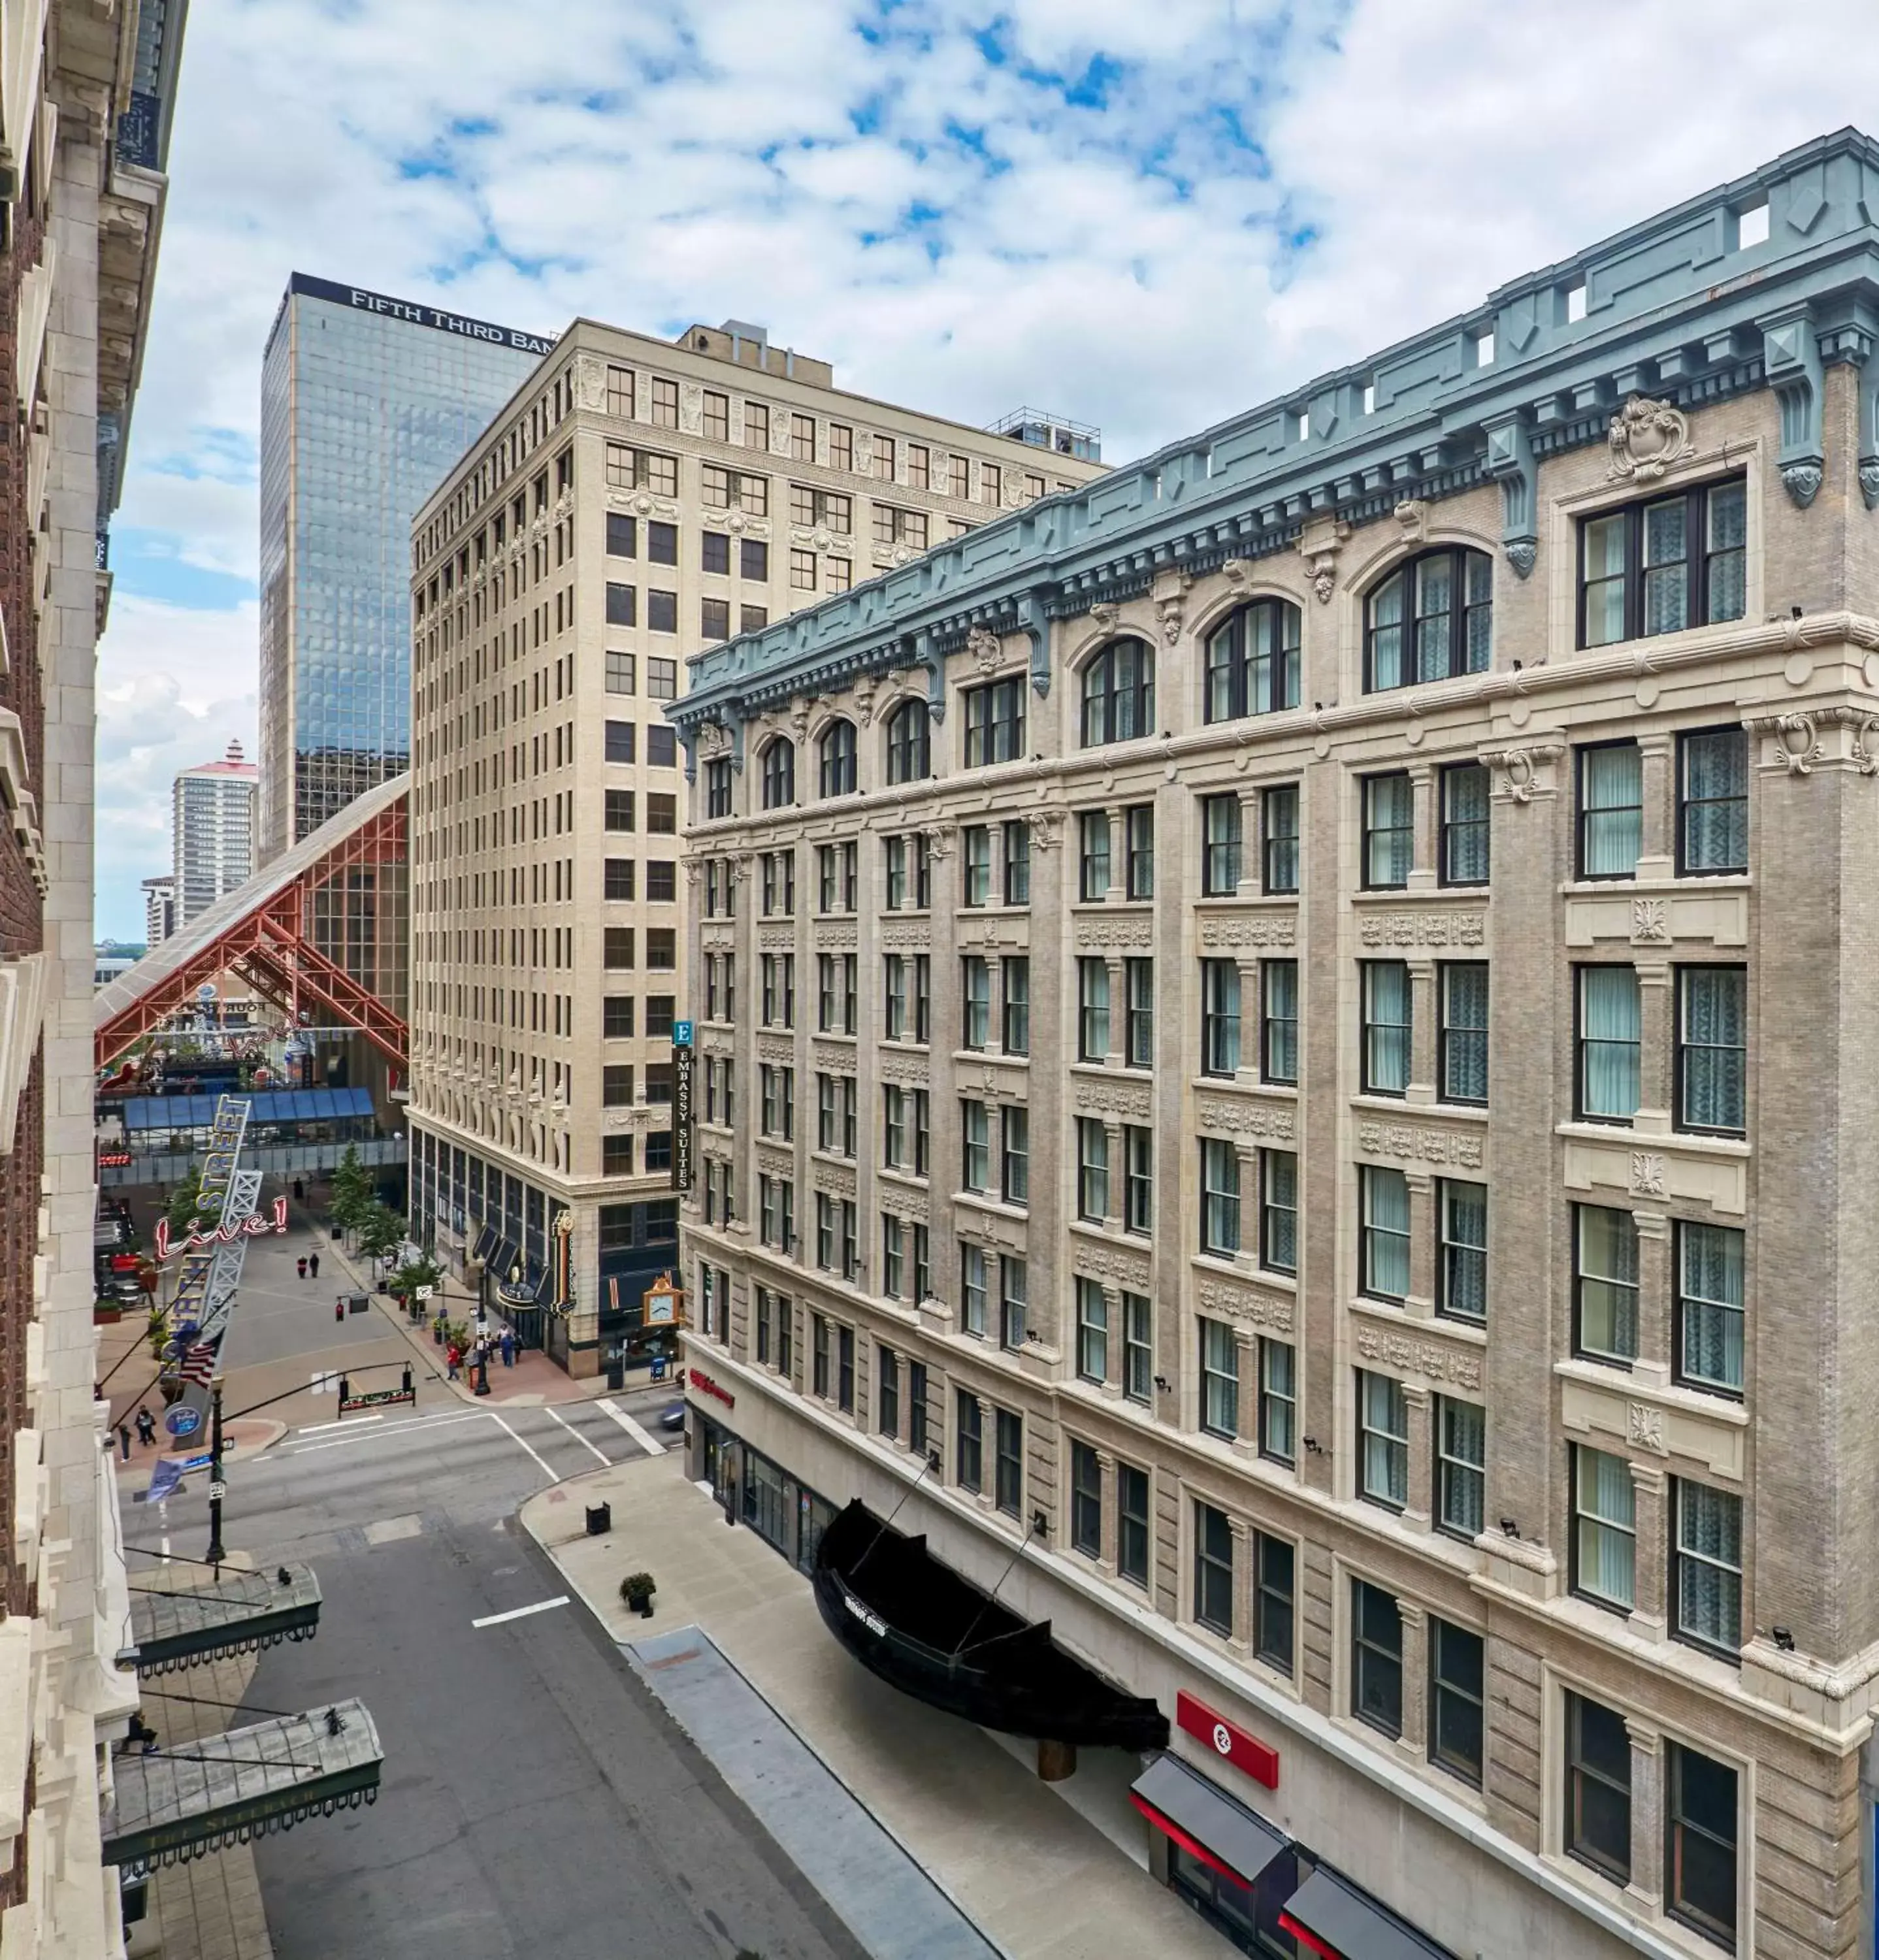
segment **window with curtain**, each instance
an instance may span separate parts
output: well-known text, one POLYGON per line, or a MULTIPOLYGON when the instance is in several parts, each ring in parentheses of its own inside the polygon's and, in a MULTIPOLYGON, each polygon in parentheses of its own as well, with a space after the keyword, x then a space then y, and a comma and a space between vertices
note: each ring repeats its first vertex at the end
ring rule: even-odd
POLYGON ((1642 844, 1642 783, 1641 752, 1635 742, 1626 741, 1580 748, 1578 752, 1579 827, 1579 876, 1584 880, 1629 878, 1635 876, 1642 844))
POLYGON ((1744 1389, 1744 1233, 1737 1229, 1680 1221, 1677 1224, 1677 1290, 1676 1300, 1677 1379, 1690 1386, 1739 1395, 1744 1389))
POLYGON ((1259 1373, 1258 1446, 1262 1454, 1289 1465, 1296 1461, 1296 1351, 1292 1344, 1261 1337, 1258 1344, 1259 1373))
POLYGON ((1200 1423, 1203 1430, 1215 1435, 1231 1439, 1238 1434, 1239 1398, 1238 1350, 1235 1331, 1231 1324, 1203 1318, 1200 1320, 1201 1389, 1200 1423))
POLYGON ((1302 616, 1297 606, 1281 600, 1263 599, 1239 608, 1207 641, 1203 696, 1206 721, 1210 723, 1296 708, 1299 700, 1302 616))
POLYGON ((1133 1069, 1147 1069, 1153 1067, 1154 965, 1152 957, 1129 957, 1124 961, 1125 988, 1125 1025, 1123 1054, 1124 1066, 1133 1069))
POLYGON ((1079 898, 1083 902, 1102 902, 1110 886, 1111 868, 1111 834, 1110 817, 1106 810, 1081 813, 1078 819, 1079 842, 1079 898))
POLYGON ((982 823, 963 826, 960 834, 962 886, 962 903, 967 907, 980 908, 990 903, 992 884, 992 845, 990 827, 982 823))
POLYGON ((1439 1077, 1442 1100, 1484 1105, 1488 1094, 1488 1016, 1489 967, 1486 963, 1443 963, 1439 971, 1439 996, 1441 1013, 1439 1034, 1439 1077))
POLYGON ((928 703, 917 698, 904 700, 889 717, 885 733, 888 780, 891 785, 924 780, 930 772, 930 724, 928 703))
POLYGON ((1130 901, 1144 901, 1152 898, 1154 892, 1154 809, 1152 803, 1128 807, 1123 813, 1125 858, 1125 891, 1130 901))
POLYGON ((1409 1086, 1411 1060, 1411 985, 1408 964, 1398 961, 1367 961, 1362 963, 1362 1087, 1367 1093, 1403 1096, 1409 1086))
POLYGON ((1679 737, 1679 870, 1683 875, 1715 875, 1746 871, 1748 864, 1748 738, 1747 730, 1739 727, 1690 733, 1679 737))
POLYGON ((989 1286, 987 1253, 981 1246, 961 1245, 962 1268, 961 1325, 962 1332, 981 1337, 987 1332, 989 1306, 989 1286))
POLYGON ((1296 893, 1299 889, 1299 789, 1296 784, 1285 784, 1264 790, 1261 799, 1264 891, 1267 896, 1296 893))
POLYGON ((1406 886, 1413 857, 1413 792, 1410 778, 1406 772, 1366 778, 1361 783, 1362 831, 1362 880, 1365 889, 1400 889, 1406 886))
POLYGON ((1743 618, 1746 605, 1746 484, 1738 477, 1645 501, 1584 520, 1581 523, 1579 644, 1589 648, 1743 618))
POLYGON ((1123 1227, 1126 1233, 1146 1236, 1152 1234, 1154 1166, 1154 1139, 1153 1131, 1140 1126, 1125 1125, 1123 1129, 1124 1184, 1123 1227))
POLYGON ((854 723, 838 719, 822 735, 819 744, 819 791, 823 799, 853 793, 857 787, 857 734, 854 723))
POLYGON ((1109 1196, 1109 1158, 1108 1130, 1098 1118, 1079 1118, 1076 1125, 1078 1154, 1077 1185, 1077 1216, 1084 1221, 1102 1223, 1107 1216, 1109 1196))
POLYGON ((1259 1157, 1261 1211, 1261 1217, 1260 1264, 1267 1270, 1289 1274, 1296 1272, 1297 1158, 1294 1151, 1262 1147, 1259 1157))
POLYGON ((1483 1529, 1485 1508, 1485 1410, 1482 1406, 1441 1396, 1436 1399, 1435 1428, 1438 1529, 1470 1541, 1483 1529))
POLYGON ((1360 1288, 1366 1295, 1401 1304, 1409 1291, 1410 1233, 1409 1194, 1406 1174, 1392 1168, 1362 1165, 1359 1170, 1360 1204, 1360 1288))
POLYGON ((1572 1449, 1573 1590, 1601 1602, 1629 1612, 1635 1605, 1636 1526, 1634 1487, 1626 1460, 1610 1453, 1575 1445, 1572 1449))
POLYGON ((1578 1205, 1574 1212, 1575 1256, 1575 1351, 1596 1359, 1629 1362, 1636 1358, 1639 1258, 1636 1223, 1630 1212, 1591 1205, 1578 1205))
POLYGON ((766 810, 787 807, 795 802, 793 744, 786 738, 777 738, 764 751, 761 768, 761 793, 763 806, 766 810))
POLYGON ((1001 1046, 1003 1052, 1012 1055, 1029 1054, 1029 965, 1028 956, 1007 955, 1000 962, 1002 994, 1001 1046))
POLYGON ((1674 1631, 1677 1637, 1733 1655, 1740 1646, 1742 1564, 1741 1500, 1733 1494, 1681 1478, 1674 1482, 1674 1631))
POLYGON ((964 691, 965 723, 964 762, 966 768, 979 767, 1019 759, 1022 757, 1025 735, 1025 681, 1019 676, 964 691))
POLYGON ((1078 959, 1079 1017, 1079 1060, 1087 1062, 1103 1062, 1108 1052, 1110 1036, 1110 978, 1108 963, 1102 958, 1086 956, 1078 959))
POLYGON ((1437 1309, 1442 1315, 1478 1323, 1486 1321, 1487 1309, 1486 1268, 1487 1191, 1484 1184, 1444 1179, 1438 1181, 1436 1208, 1439 1235, 1437 1309))
POLYGON ((1006 822, 1003 828, 1003 897, 1006 905, 1015 907, 1029 905, 1030 896, 1030 832, 1029 824, 1022 820, 1006 822))
POLYGON ((962 1103, 962 1178, 965 1189, 984 1193, 990 1189, 990 1112, 988 1106, 980 1099, 964 1099, 962 1103))
POLYGON ((1238 1150, 1232 1142, 1213 1138, 1201 1140, 1202 1198, 1201 1251, 1219 1256, 1232 1257, 1240 1250, 1240 1176, 1238 1150))
POLYGON ((1079 1376, 1084 1379, 1099 1384, 1106 1379, 1108 1347, 1108 1310, 1107 1300, 1099 1281, 1081 1277, 1076 1281, 1077 1321, 1076 1365, 1079 1376))
POLYGON ((968 955, 961 959, 963 1001, 962 1039, 965 1048, 977 1051, 984 1050, 990 1042, 990 978, 989 965, 982 956, 968 955))
POLYGON ((1465 763, 1445 765, 1440 772, 1441 846, 1439 860, 1440 878, 1444 885, 1460 886, 1483 885, 1489 881, 1490 860, 1490 772, 1484 765, 1465 763))
POLYGON ((1263 1080, 1276 1084, 1296 1084, 1298 1079, 1298 964, 1295 959, 1263 960, 1261 969, 1262 991, 1261 1074, 1263 1080))
POLYGON ((1677 1128, 1741 1134, 1746 1128, 1747 973, 1744 967, 1705 966, 1678 969, 1677 1128))
POLYGON ((1366 691, 1377 692, 1486 670, 1491 660, 1493 565, 1488 554, 1475 549, 1443 547, 1423 554, 1399 568, 1373 590, 1366 604, 1366 691))
POLYGON ((1127 1398, 1146 1405, 1149 1401, 1153 1376, 1153 1306, 1147 1297, 1125 1291, 1121 1297, 1123 1314, 1123 1389, 1127 1398))
POLYGON ((1203 959, 1201 963, 1202 1022, 1201 1070, 1206 1074, 1230 1077, 1238 1069, 1240 1057, 1240 974, 1236 962, 1224 959, 1203 959))
POLYGON ((1582 966, 1579 970, 1579 1021, 1578 1115, 1586 1119, 1629 1124, 1636 1115, 1639 1099, 1640 998, 1636 969, 1629 966, 1582 966))
POLYGON ((1242 874, 1242 819, 1241 803, 1236 794, 1209 796, 1202 800, 1203 855, 1202 893, 1206 896, 1231 896, 1235 893, 1242 874))
POLYGON ((1155 657, 1153 647, 1139 638, 1125 638, 1106 644, 1086 662, 1083 670, 1081 740, 1085 748, 1132 740, 1155 733, 1155 657))
POLYGON ((1408 1497, 1408 1421, 1407 1402, 1401 1382, 1382 1375, 1361 1370, 1358 1373, 1360 1496, 1397 1511, 1406 1507, 1408 1497))

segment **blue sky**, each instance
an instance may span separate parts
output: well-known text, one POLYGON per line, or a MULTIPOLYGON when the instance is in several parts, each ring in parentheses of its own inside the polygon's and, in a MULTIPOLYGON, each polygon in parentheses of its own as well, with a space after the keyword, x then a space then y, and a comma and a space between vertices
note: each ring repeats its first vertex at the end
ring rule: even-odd
POLYGON ((167 868, 170 778, 255 730, 256 444, 260 352, 289 271, 322 273, 548 332, 580 313, 661 334, 736 315, 835 364, 841 385, 979 423, 1027 402, 1100 425, 1111 462, 1197 428, 1475 301, 1490 288, 1844 122, 1879 123, 1879 46, 1866 3, 1811 0, 1777 14, 1735 0, 557 0, 552 21, 508 0, 227 0, 191 12, 152 330, 112 552, 116 587, 100 671, 97 931, 141 937, 141 879, 167 868))

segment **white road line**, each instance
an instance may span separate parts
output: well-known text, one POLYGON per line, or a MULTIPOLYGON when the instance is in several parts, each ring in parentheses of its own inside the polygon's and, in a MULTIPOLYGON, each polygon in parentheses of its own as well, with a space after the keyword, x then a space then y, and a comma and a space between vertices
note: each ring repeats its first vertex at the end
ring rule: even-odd
POLYGON ((598 1398, 595 1405, 610 1417, 650 1454, 656 1456, 664 1453, 666 1446, 654 1437, 631 1416, 619 1408, 609 1398, 598 1398))
MULTIPOLYGON (((292 1448, 283 1453, 291 1457, 351 1445, 359 1441, 386 1440, 389 1437, 408 1435, 418 1424, 403 1428, 376 1430, 292 1448)), ((431 1419, 422 1427, 435 1427, 483 1419, 485 1411, 470 1411, 461 1416, 431 1419)))
POLYGON ((569 1596, 564 1595, 508 1611, 474 1619, 470 1623, 473 1629, 478 1629, 512 1621, 566 1605, 570 1603, 569 1596))
POLYGON ((483 1411, 533 1459, 552 1483, 562 1481, 535 1449, 494 1411, 483 1411))
POLYGON ((385 1419, 381 1413, 314 1425, 302 1426, 295 1431, 296 1434, 302 1436, 341 1429, 355 1429, 369 1423, 378 1423, 385 1419))
POLYGON ((544 1405, 545 1411, 573 1437, 596 1456, 604 1466, 611 1467, 611 1461, 584 1434, 576 1430, 551 1406, 544 1405))

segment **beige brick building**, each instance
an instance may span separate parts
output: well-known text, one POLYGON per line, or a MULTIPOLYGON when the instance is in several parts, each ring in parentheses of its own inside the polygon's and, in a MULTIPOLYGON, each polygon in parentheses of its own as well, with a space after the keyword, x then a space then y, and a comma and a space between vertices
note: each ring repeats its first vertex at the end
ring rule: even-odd
POLYGON ((854 1497, 987 1589, 1108 1678, 1167 1713, 1190 1837, 1250 1811, 1280 1845, 1265 1869, 1218 1868, 1144 1826, 1153 1865, 1249 1952, 1299 1952, 1282 1911, 1335 1952, 1463 1955, 1847 1956, 1871 1950, 1871 1708, 1879 1654, 1874 1205, 1879 1125, 1859 1085, 1879 1055, 1879 902, 1868 868, 1879 829, 1879 231, 1867 215, 1879 147, 1846 132, 1504 289, 1469 314, 911 565, 841 604, 701 655, 674 718, 690 759, 692 966, 700 1078, 699 1187, 682 1211, 695 1468, 806 1569, 824 1525, 854 1497))
POLYGON ((678 1255, 671 1169, 671 1021, 688 992, 679 855, 680 755, 662 708, 682 688, 687 655, 914 558, 997 514, 1099 474, 1092 431, 1035 416, 1007 435, 971 429, 837 390, 828 364, 769 345, 761 329, 735 322, 663 341, 578 320, 419 513, 413 529, 412 1177, 414 1225, 466 1269, 482 1269, 564 1366, 593 1373, 605 1346, 641 1342, 641 1294, 678 1255))

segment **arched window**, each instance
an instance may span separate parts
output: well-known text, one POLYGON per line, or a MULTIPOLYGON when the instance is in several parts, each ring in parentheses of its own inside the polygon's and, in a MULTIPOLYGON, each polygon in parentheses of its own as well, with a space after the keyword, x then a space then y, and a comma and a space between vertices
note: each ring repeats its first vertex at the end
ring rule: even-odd
POLYGON ((1265 597, 1240 607, 1209 636, 1206 651, 1204 719, 1210 723, 1296 708, 1300 699, 1301 616, 1299 607, 1286 600, 1265 597))
POLYGON ((1486 552, 1462 547, 1445 547, 1421 554, 1399 568, 1371 592, 1366 606, 1365 682, 1366 691, 1379 691, 1488 670, 1491 656, 1493 565, 1486 552))
POLYGON ((911 697, 899 704, 888 720, 886 730, 888 782, 892 784, 925 780, 930 772, 930 726, 927 702, 911 697))
POLYGON ((793 743, 786 738, 778 737, 765 750, 762 760, 762 804, 766 810, 793 805, 795 799, 793 743))
POLYGON ((857 787, 857 738, 854 724, 844 719, 835 721, 821 737, 819 746, 819 794, 823 799, 853 793, 857 787))
POLYGON ((1131 740, 1153 733, 1155 718, 1154 649, 1144 640, 1128 637, 1105 644, 1085 665, 1083 672, 1082 745, 1086 747, 1131 740))

